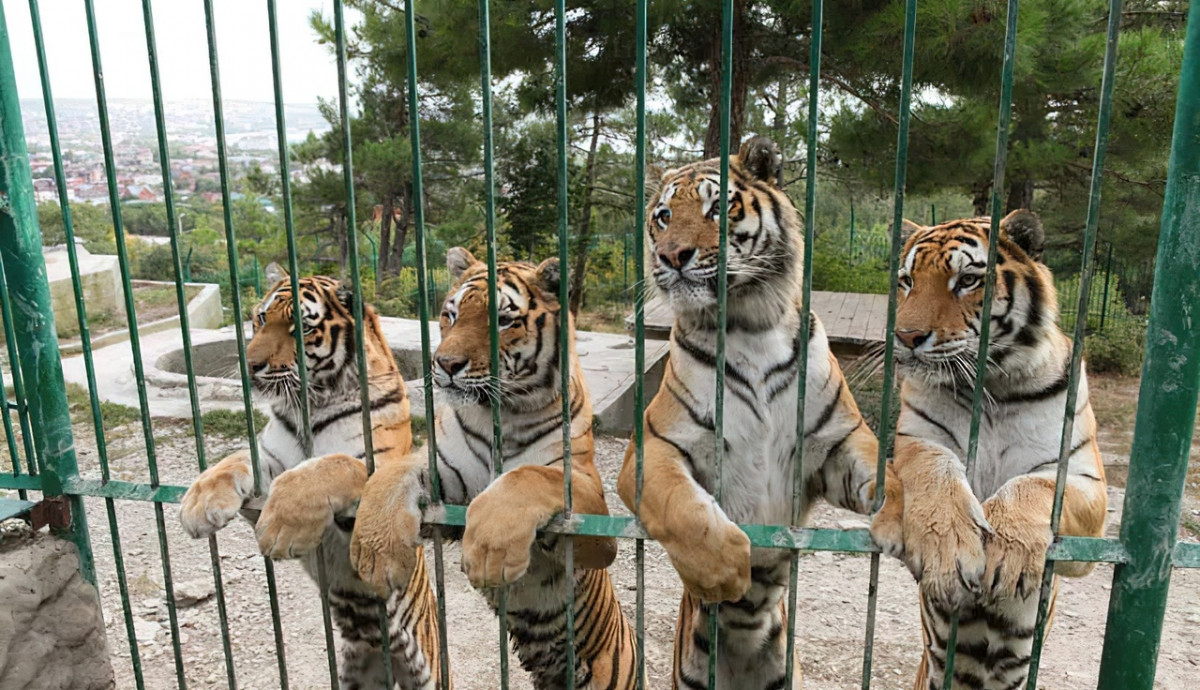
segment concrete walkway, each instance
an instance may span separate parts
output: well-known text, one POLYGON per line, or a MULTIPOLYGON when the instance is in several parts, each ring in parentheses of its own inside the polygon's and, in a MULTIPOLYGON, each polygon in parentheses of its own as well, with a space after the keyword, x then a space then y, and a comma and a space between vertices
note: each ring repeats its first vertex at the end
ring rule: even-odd
MULTIPOLYGON (((627 433, 633 426, 634 345, 630 336, 581 331, 577 335, 577 350, 593 400, 593 406, 598 425, 608 433, 627 433)), ((238 365, 235 335, 232 326, 216 330, 191 330, 192 356, 201 411, 243 408, 243 397, 238 365)), ((153 417, 188 418, 192 414, 182 351, 182 339, 178 329, 149 334, 141 338, 140 346, 149 411, 153 417)), ((127 341, 96 349, 93 354, 100 399, 136 408, 140 403, 131 345, 127 341)), ((381 318, 382 327, 409 385, 413 415, 424 417, 419 320, 381 318)), ((646 341, 645 398, 649 402, 660 383, 667 352, 666 341, 646 341)), ((64 376, 67 382, 87 387, 82 356, 63 358, 64 376)), ((435 349, 440 339, 438 325, 430 324, 431 347, 435 349)), ((249 339, 249 324, 244 330, 249 339)))
MULTIPOLYGON (((816 291, 812 292, 812 310, 820 319, 832 343, 860 347, 883 342, 887 319, 888 297, 884 295, 816 291)), ((644 320, 647 339, 667 339, 674 319, 669 301, 658 295, 653 295, 646 301, 644 320)), ((632 331, 634 324, 634 317, 632 313, 625 318, 626 326, 632 331)))

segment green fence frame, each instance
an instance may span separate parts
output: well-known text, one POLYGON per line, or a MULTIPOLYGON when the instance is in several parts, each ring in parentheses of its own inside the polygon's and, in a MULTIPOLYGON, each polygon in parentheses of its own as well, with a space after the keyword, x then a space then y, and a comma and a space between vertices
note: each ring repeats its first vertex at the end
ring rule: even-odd
MULTIPOLYGON (((150 483, 127 482, 110 478, 85 306, 79 278, 38 0, 28 0, 71 266, 101 472, 99 482, 79 476, 48 287, 6 21, 0 10, 0 260, 0 296, 15 402, 5 401, 4 426, 12 471, 0 474, 0 488, 67 500, 73 520, 59 531, 79 547, 82 573, 95 581, 83 497, 105 500, 133 670, 139 688, 144 687, 117 520, 116 501, 148 501, 154 504, 178 686, 186 687, 165 527, 164 503, 178 503, 186 487, 160 484, 129 276, 93 1, 85 1, 97 104, 137 380, 150 483), (21 445, 9 414, 16 411, 21 445)), ((1200 567, 1200 546, 1177 542, 1176 533, 1200 379, 1200 323, 1189 314, 1200 301, 1200 20, 1200 3, 1192 3, 1189 14, 1137 419, 1123 521, 1118 539, 1056 536, 1046 555, 1047 561, 1080 561, 1116 564, 1098 686, 1106 690, 1152 688, 1171 569, 1200 567)), ((790 549, 788 680, 795 634, 797 558, 801 551, 833 551, 870 554, 870 582, 861 687, 870 687, 879 552, 865 531, 800 527, 797 501, 790 525, 742 525, 754 546, 790 549)), ((990 255, 985 283, 983 330, 967 466, 976 455, 989 321, 1008 134, 1019 0, 1008 0, 992 200, 990 255)), ((1122 0, 1110 0, 1108 31, 1076 314, 1087 314, 1099 216, 1100 182, 1111 108, 1122 0)), ((567 460, 564 487, 565 510, 544 532, 635 539, 637 572, 636 646, 644 651, 644 530, 636 519, 572 513, 570 464, 567 460)), ((141 0, 183 341, 190 343, 151 4, 141 0)), ((890 268, 896 274, 904 204, 917 0, 906 0, 890 268)), ((479 0, 487 258, 492 304, 496 289, 495 187, 493 166, 488 0, 479 0)), ((567 133, 565 0, 557 0, 554 62, 558 175, 558 257, 567 260, 567 133)), ((275 0, 267 0, 282 196, 293 290, 298 273, 275 0)), ((231 286, 241 285, 229 194, 229 180, 213 1, 204 1, 231 286)), ((636 18, 636 199, 645 198, 647 0, 632 0, 636 18)), ((433 418, 430 376, 429 281, 423 208, 416 205, 416 257, 427 417, 433 418)), ((334 14, 346 195, 354 196, 343 5, 336 0, 334 14)), ((413 0, 406 0, 408 91, 416 198, 421 198, 421 144, 413 0)), ((1086 320, 1077 318, 1052 524, 1057 534, 1086 320)), ((728 179, 733 0, 723 0, 721 177, 728 179)), ((816 141, 823 0, 812 0, 808 140, 816 141)), ((427 443, 433 481, 426 521, 434 530, 465 525, 465 507, 443 504, 436 472, 436 438, 427 443)), ((802 328, 807 331, 811 297, 812 237, 817 214, 816 175, 808 175, 805 193, 805 271, 802 328)), ((236 687, 217 538, 209 540, 229 688, 236 687)), ((280 688, 290 685, 272 561, 265 560, 280 688)), ((636 410, 634 435, 638 501, 642 486, 644 385, 640 374, 635 385, 636 410)), ((444 574, 441 539, 434 540, 443 670, 447 674, 444 574)), ((190 354, 186 359, 199 470, 206 466, 200 408, 190 354)), ((1035 647, 1027 688, 1035 688, 1051 578, 1048 567, 1042 585, 1035 647)), ((891 339, 887 337, 880 437, 888 437, 894 375, 891 339)), ((645 371, 644 299, 641 289, 634 289, 635 365, 645 371)), ((255 435, 243 332, 236 328, 248 439, 255 435)), ((716 454, 722 456, 723 327, 717 352, 716 454)), ((357 233, 349 233, 356 316, 362 315, 357 233)), ((499 648, 502 687, 508 687, 508 650, 502 597, 499 648)), ((327 605, 324 622, 331 686, 339 683, 327 605)), ((367 400, 361 317, 355 333, 362 397, 367 400)), ((493 454, 496 473, 502 472, 499 407, 494 406, 493 454)), ((569 459, 568 368, 563 367, 564 453, 569 459)), ((722 204, 719 286, 725 286, 727 218, 722 204)), ((497 313, 490 316, 492 376, 498 376, 497 313)), ((369 404, 363 404, 368 469, 373 469, 369 404)), ((645 275, 643 242, 632 246, 636 276, 645 275)), ((803 420, 805 353, 800 353, 799 420, 803 420)), ((894 281, 889 296, 888 333, 894 328, 897 297, 894 281)), ((236 322, 245 316, 239 290, 232 294, 236 322)), ((954 643, 950 642, 945 687, 951 687, 954 643)), ((887 444, 881 444, 877 475, 882 479, 887 444)), ((644 208, 636 202, 636 227, 645 227, 644 208)), ((304 429, 310 430, 306 396, 301 395, 304 429)), ((816 146, 809 146, 808 170, 816 170, 816 146)), ((573 641, 566 684, 574 686, 573 641)), ((250 443, 258 493, 257 444, 250 443)), ((710 655, 710 688, 714 683, 717 653, 710 655)), ((726 304, 721 298, 718 318, 725 323, 726 304)), ((563 280, 559 299, 566 301, 567 280, 563 280)), ((560 353, 568 352, 565 328, 560 353)), ((356 227, 351 200, 349 226, 356 227)))

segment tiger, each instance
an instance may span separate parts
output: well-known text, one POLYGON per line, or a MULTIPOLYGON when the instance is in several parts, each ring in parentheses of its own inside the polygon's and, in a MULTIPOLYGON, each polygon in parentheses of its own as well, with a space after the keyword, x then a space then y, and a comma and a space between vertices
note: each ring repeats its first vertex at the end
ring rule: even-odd
MULTIPOLYGON (((725 372, 723 491, 719 502, 712 496, 719 472, 715 462, 714 383, 716 365, 720 178, 718 158, 693 163, 665 172, 646 212, 654 284, 669 300, 674 313, 666 369, 659 389, 644 412, 644 488, 638 505, 634 446, 628 447, 618 482, 619 495, 652 537, 661 543, 685 586, 675 634, 672 687, 707 688, 710 642, 707 603, 725 602, 717 608, 719 649, 715 690, 760 690, 786 687, 788 551, 753 547, 737 523, 789 524, 791 520, 797 421, 798 359, 801 355, 803 227, 797 210, 775 180, 781 162, 776 145, 767 137, 752 137, 729 159, 727 332, 725 372)), ((811 314, 808 340, 800 514, 803 519, 817 498, 863 514, 873 510, 878 441, 861 416, 818 318, 811 314)), ((801 686, 797 671, 792 687, 801 686)))
MULTIPOLYGON (((324 558, 330 610, 341 640, 338 675, 341 688, 381 688, 386 680, 380 630, 380 608, 386 603, 392 672, 398 689, 423 690, 451 687, 449 679, 441 679, 436 600, 421 558, 403 587, 381 594, 357 576, 348 557, 356 504, 367 481, 361 400, 354 340, 353 293, 328 276, 300 277, 298 301, 293 296, 290 278, 279 279, 252 312, 253 335, 245 350, 254 391, 269 403, 268 421, 256 438, 261 484, 268 496, 260 514, 246 503, 254 497, 254 480, 249 449, 236 452, 202 472, 183 496, 179 517, 186 532, 194 538, 206 538, 224 527, 239 511, 254 527, 261 552, 272 559, 297 558, 313 580, 318 582, 318 560, 324 558), (301 393, 295 346, 293 312, 298 302, 301 310, 312 439, 312 457, 303 450, 299 404, 301 393)), ((377 468, 390 467, 410 452, 413 444, 408 393, 372 305, 363 304, 363 333, 371 404, 372 444, 377 468)))
MULTIPOLYGON (((504 584, 509 634, 521 663, 537 689, 565 688, 568 674, 566 605, 569 586, 574 590, 575 688, 635 688, 640 661, 631 626, 622 612, 606 568, 616 557, 616 542, 610 538, 573 537, 575 572, 565 573, 565 538, 551 533, 538 535, 536 531, 564 509, 561 366, 569 366, 570 455, 574 512, 608 515, 602 483, 593 460, 593 416, 590 396, 576 352, 572 315, 559 301, 560 267, 556 258, 539 263, 501 262, 496 268, 500 366, 497 386, 490 376, 488 268, 459 246, 447 253, 447 265, 453 282, 440 315, 441 339, 432 362, 432 376, 438 394, 434 430, 441 491, 446 504, 468 505, 462 541, 462 570, 496 610, 504 584), (493 477, 492 397, 499 399, 503 446, 503 474, 493 477), (570 360, 561 363, 559 341, 561 328, 566 328, 570 360)), ((432 500, 427 453, 415 453, 403 462, 381 469, 368 481, 357 514, 350 554, 361 577, 383 589, 404 581, 420 558, 413 555, 421 536, 421 505, 432 500)))
MULTIPOLYGON (((941 689, 952 613, 960 613, 952 687, 963 690, 996 690, 1024 687, 1030 663, 1045 556, 1052 539, 1050 524, 1064 412, 1066 408, 1072 342, 1058 327, 1058 302, 1051 272, 1041 260, 1045 229, 1032 211, 1018 209, 1001 219, 983 412, 979 430, 977 459, 969 475, 965 470, 978 353, 990 222, 988 218, 957 219, 928 228, 904 221, 902 260, 897 277, 899 296, 894 335, 896 359, 903 377, 893 463, 903 496, 872 525, 873 537, 889 552, 901 556, 919 582, 923 653, 914 684, 916 690, 941 689)), ((1060 531, 1064 535, 1101 537, 1105 531, 1107 492, 1085 372, 1080 370, 1060 531)), ((1058 589, 1058 575, 1080 577, 1090 572, 1094 564, 1057 562, 1051 592, 1050 619, 1058 589)))

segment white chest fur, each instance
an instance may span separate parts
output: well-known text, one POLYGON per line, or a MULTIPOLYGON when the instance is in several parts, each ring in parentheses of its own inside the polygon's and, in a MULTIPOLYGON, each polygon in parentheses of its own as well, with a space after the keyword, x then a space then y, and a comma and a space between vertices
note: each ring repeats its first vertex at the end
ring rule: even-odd
MULTIPOLYGON (((730 519, 742 523, 787 523, 790 519, 796 433, 798 357, 797 318, 795 314, 778 328, 758 333, 729 332, 726 342, 726 370, 724 396, 724 450, 720 469, 721 505, 730 519)), ((693 414, 682 414, 673 430, 659 430, 690 455, 697 481, 711 493, 715 493, 718 476, 715 427, 715 333, 700 331, 678 331, 672 338, 671 365, 677 381, 663 385, 679 385, 680 390, 671 391, 693 414)), ((818 321, 809 342, 805 419, 806 430, 815 427, 830 399, 831 371, 828 342, 818 321)), ((802 475, 806 483, 820 466, 832 442, 821 433, 805 439, 802 475)))

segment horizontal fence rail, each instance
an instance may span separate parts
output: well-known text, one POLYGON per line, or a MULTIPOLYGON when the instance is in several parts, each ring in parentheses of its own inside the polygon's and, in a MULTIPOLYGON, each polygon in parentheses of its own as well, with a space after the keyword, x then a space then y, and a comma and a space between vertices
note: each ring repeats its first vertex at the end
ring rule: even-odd
MULTIPOLYGON (((1151 265, 1128 265, 1099 237, 1101 184, 1112 108, 1123 0, 1110 0, 1085 228, 1079 250, 1052 252, 1064 327, 1074 332, 1050 526, 1054 537, 1046 552, 1030 671, 1023 685, 1034 690, 1053 595, 1054 563, 1112 563, 1115 575, 1100 669, 1101 689, 1151 689, 1172 568, 1200 568, 1200 545, 1178 541, 1177 528, 1197 405, 1200 327, 1188 312, 1200 299, 1197 273, 1200 163, 1200 8, 1191 6, 1158 255, 1151 265), (1146 324, 1149 334, 1121 532, 1115 539, 1059 534, 1086 335, 1123 318, 1146 324)), ((39 500, 65 496, 72 521, 58 530, 78 547, 84 577, 96 581, 84 498, 103 500, 132 675, 138 688, 147 688, 122 537, 121 506, 129 502, 152 503, 176 684, 189 684, 166 524, 189 487, 161 481, 157 449, 163 425, 151 415, 118 183, 119 171, 93 1, 83 2, 103 157, 137 397, 146 482, 113 472, 85 295, 81 279, 39 2, 28 0, 88 388, 86 422, 72 426, 46 273, 7 23, 0 8, 0 294, 9 371, 0 370, 9 469, 0 473, 0 490, 16 491, 24 509, 39 500), (76 435, 94 435, 98 473, 84 477, 74 452, 76 435)), ((883 505, 897 375, 893 360, 909 146, 918 1, 905 0, 891 232, 856 231, 853 204, 847 245, 840 232, 817 236, 823 222, 818 190, 823 1, 812 0, 809 32, 804 246, 796 400, 796 428, 791 518, 787 524, 739 524, 753 547, 788 551, 786 688, 794 679, 799 558, 805 552, 870 554, 861 688, 871 688, 881 551, 866 529, 813 528, 802 525, 802 469, 814 255, 831 245, 852 267, 873 264, 890 275, 882 373, 874 510, 883 505)), ((428 494, 422 498, 423 524, 431 533, 441 678, 451 678, 443 537, 462 532, 468 508, 447 502, 439 465, 430 322, 453 284, 448 272, 428 266, 431 240, 423 203, 422 92, 416 40, 421 19, 413 0, 404 0, 405 41, 403 101, 411 150, 415 266, 405 266, 396 293, 414 306, 420 322, 420 352, 428 494)), ((623 283, 594 286, 632 307, 635 372, 632 450, 636 471, 636 506, 645 491, 646 256, 647 93, 648 0, 630 0, 635 21, 634 62, 636 148, 631 232, 588 240, 596 246, 621 243, 623 283)), ((227 270, 202 276, 228 286, 254 501, 268 496, 247 356, 245 289, 264 295, 264 271, 239 251, 231 189, 232 182, 213 1, 203 0, 227 270)), ((477 36, 482 163, 481 232, 486 248, 492 481, 506 472, 500 322, 494 137, 490 2, 479 0, 477 36)), ((355 203, 353 100, 344 2, 334 0, 332 30, 337 72, 337 131, 347 227, 347 271, 353 291, 354 349, 367 474, 377 469, 365 321, 370 286, 364 286, 355 203)), ((646 527, 635 517, 586 514, 573 506, 571 378, 571 334, 562 326, 556 343, 561 375, 554 383, 562 406, 562 509, 538 533, 635 541, 637 686, 646 688, 646 527)), ((194 277, 182 242, 151 0, 141 6, 184 364, 189 394, 189 427, 199 472, 210 466, 184 286, 194 277)), ((730 168, 735 2, 721 2, 719 242, 714 407, 715 500, 722 501, 725 420, 730 168)), ((990 233, 966 472, 971 477, 988 402, 985 387, 1011 113, 1020 0, 1008 0, 990 211, 990 233)), ((569 54, 568 3, 556 0, 553 8, 554 202, 561 319, 567 319, 571 230, 569 54)), ((300 295, 301 251, 297 241, 276 1, 266 0, 282 210, 291 294, 300 295)), ((206 539, 220 630, 224 681, 232 689, 239 684, 220 543, 214 535, 206 539)), ((273 560, 262 557, 278 687, 290 687, 287 644, 273 560)), ((339 665, 324 552, 316 561, 330 687, 339 687, 339 665)), ((299 437, 306 458, 315 455, 307 358, 297 356, 299 437)), ((507 589, 497 594, 499 676, 492 685, 510 687, 507 589)), ((567 586, 564 688, 577 682, 575 589, 567 586)), ((709 645, 707 687, 716 688, 720 661, 719 604, 705 606, 709 645)), ((387 605, 378 607, 385 685, 395 680, 387 605)), ((953 688, 958 613, 952 618, 944 678, 932 679, 938 687, 953 688)), ((292 310, 296 353, 306 351, 301 309, 292 310)), ((564 577, 573 582, 576 555, 573 539, 565 539, 564 577)), ((373 275, 381 258, 374 237, 367 233, 373 275)))

